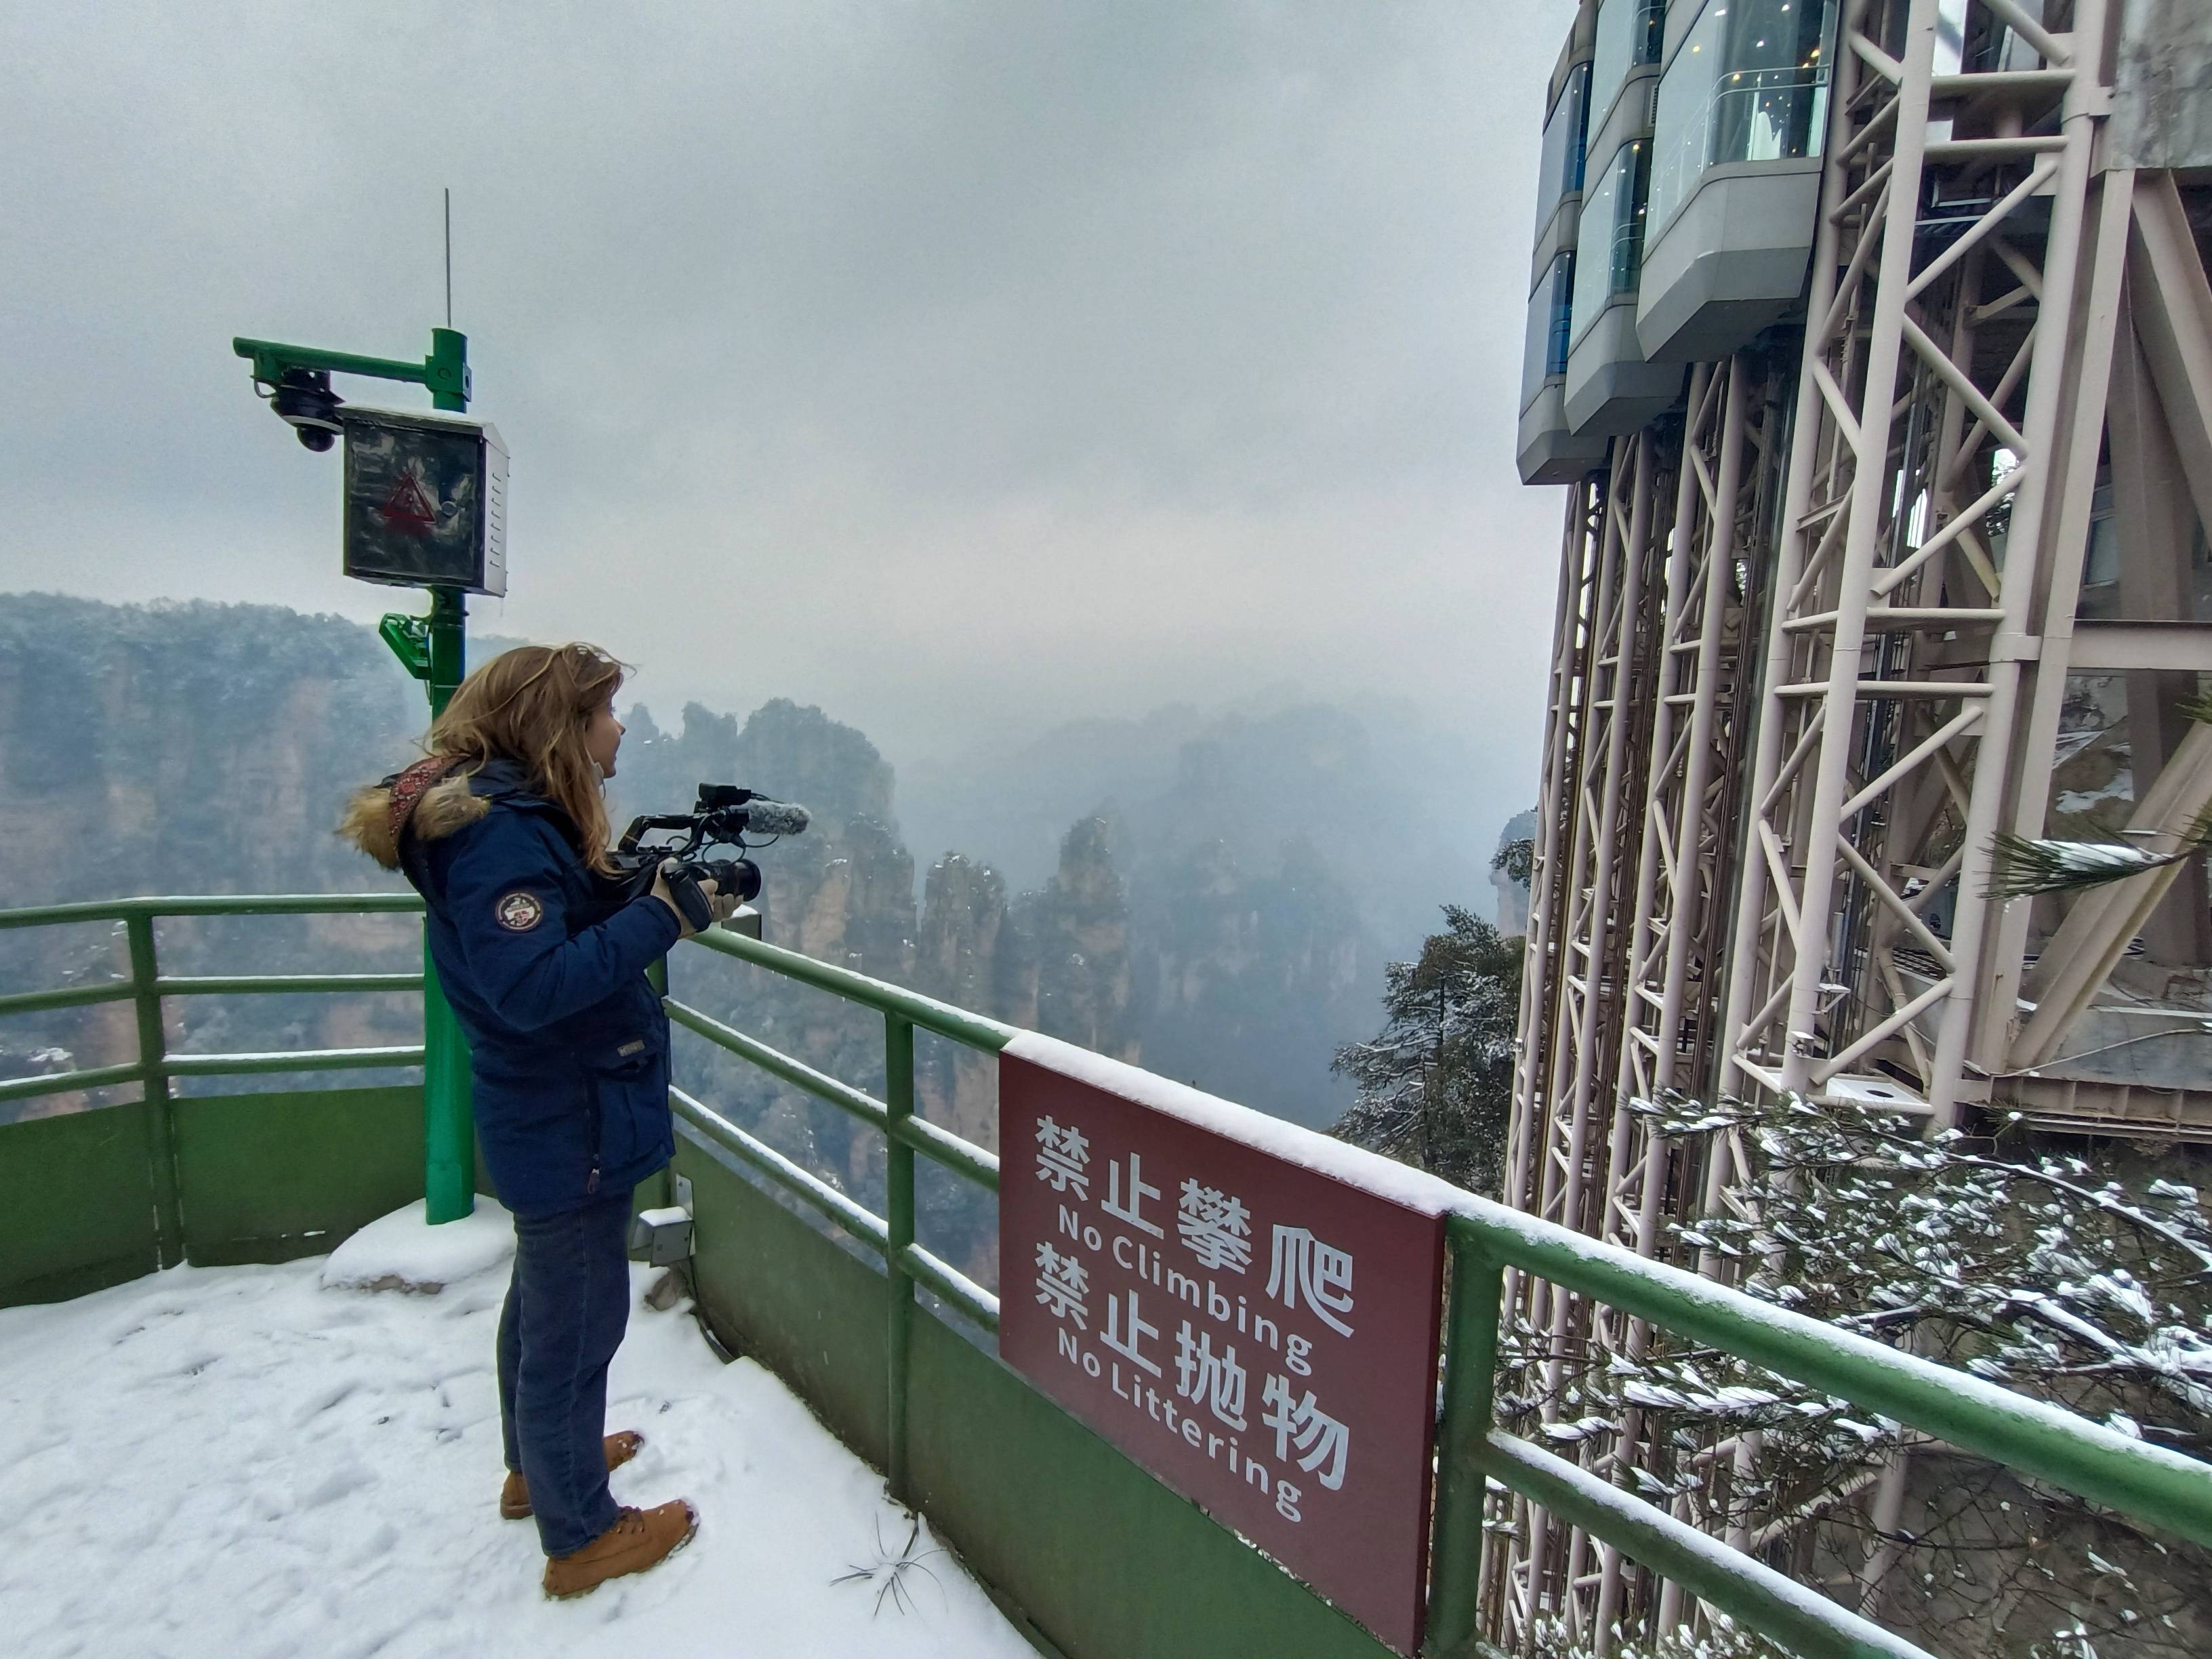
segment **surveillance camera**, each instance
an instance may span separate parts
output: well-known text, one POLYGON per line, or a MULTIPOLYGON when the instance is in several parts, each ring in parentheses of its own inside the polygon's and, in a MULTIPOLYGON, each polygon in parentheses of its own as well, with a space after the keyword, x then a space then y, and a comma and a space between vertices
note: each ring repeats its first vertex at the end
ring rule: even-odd
POLYGON ((294 368, 286 369, 272 393, 271 403, 276 414, 294 428, 301 445, 319 453, 331 450, 343 428, 337 413, 344 400, 331 391, 328 372, 294 368))

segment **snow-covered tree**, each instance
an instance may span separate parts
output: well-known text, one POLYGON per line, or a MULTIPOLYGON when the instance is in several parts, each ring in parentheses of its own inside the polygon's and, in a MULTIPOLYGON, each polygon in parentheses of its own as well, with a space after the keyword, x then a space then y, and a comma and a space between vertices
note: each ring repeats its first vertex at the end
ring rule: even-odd
POLYGON ((1461 907, 1446 905, 1446 929, 1426 939, 1417 961, 1388 965, 1384 998, 1386 1024, 1376 1039, 1340 1048, 1332 1066, 1358 1084, 1358 1101, 1330 1129, 1340 1138, 1421 1167, 1474 1190, 1495 1193, 1510 1108, 1513 1050, 1520 994, 1522 945, 1461 907))
MULTIPOLYGON (((1753 1173, 1723 1212, 1675 1228, 1675 1258, 1731 1277, 1749 1294, 2057 1404, 2192 1456, 2212 1456, 2212 1231, 2196 1188, 2135 1155, 2104 1151, 2100 1166, 2021 1135, 1923 1137, 1913 1124, 1790 1100, 1706 1108, 1680 1100, 1639 1107, 1692 1158, 1713 1136, 1735 1136, 1752 1152, 1753 1173)), ((1632 1435, 1636 1448, 1620 1447, 1640 1496, 1679 1507, 1708 1531, 1749 1538, 1754 1553, 1936 1652, 2012 1659, 2174 1656, 2212 1650, 2212 1552, 2152 1534, 2093 1505, 1729 1356, 1658 1333, 1643 1354, 1593 1353, 1565 1372, 1551 1423, 1543 1423, 1544 1340, 1526 1328, 1507 1334, 1498 1408, 1515 1427, 1565 1448, 1592 1437, 1632 1435)))

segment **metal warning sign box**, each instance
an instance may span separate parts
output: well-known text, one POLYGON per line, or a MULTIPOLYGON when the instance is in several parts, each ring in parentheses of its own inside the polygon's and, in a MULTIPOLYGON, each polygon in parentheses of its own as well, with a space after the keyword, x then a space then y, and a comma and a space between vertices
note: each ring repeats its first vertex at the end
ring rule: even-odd
POLYGON ((348 406, 344 410, 343 570, 346 575, 390 585, 453 587, 496 596, 505 594, 507 453, 495 428, 459 416, 414 414, 348 406))
POLYGON ((1442 1212, 1376 1174, 1381 1160, 1053 1040, 1024 1034, 1000 1054, 1000 1355, 1008 1364, 1152 1474, 1267 1553, 1402 1654, 1416 1652, 1423 1623, 1444 1239, 1442 1212))

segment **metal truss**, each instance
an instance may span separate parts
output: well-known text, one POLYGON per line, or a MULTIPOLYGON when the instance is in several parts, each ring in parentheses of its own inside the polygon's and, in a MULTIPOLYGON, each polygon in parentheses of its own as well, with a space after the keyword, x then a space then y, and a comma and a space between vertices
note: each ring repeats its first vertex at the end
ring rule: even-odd
MULTIPOLYGON (((1656 1102, 1670 1091, 1698 1086, 1716 1042, 1720 962, 1730 896, 1732 779, 1741 717, 1741 648, 1743 624, 1740 550, 1756 541, 1755 499, 1746 463, 1759 450, 1756 365, 1740 358, 1692 370, 1666 562, 1655 670, 1657 684, 1639 744, 1652 758, 1644 785, 1632 918, 1619 969, 1623 992, 1613 1097, 1618 1103, 1656 1102)), ((1648 1255, 1656 1251, 1662 1220, 1678 1212, 1672 1194, 1670 1148, 1636 1113, 1622 1113, 1613 1124, 1597 1232, 1648 1255)), ((1637 1326, 1628 1326, 1623 1341, 1641 1342, 1637 1326)))
MULTIPOLYGON (((1565 1019, 1560 967, 1569 923, 1573 884, 1563 873, 1582 824, 1581 781, 1585 772, 1591 653, 1599 623, 1599 556, 1611 545, 1605 529, 1606 474, 1590 474, 1569 489, 1547 696, 1540 819, 1534 842, 1519 1029, 1520 1048, 1504 1173, 1505 1199, 1516 1208, 1525 1207, 1539 1181, 1554 1069, 1561 1063, 1565 1019)), ((1514 1565, 1498 1550, 1486 1551, 1482 1601, 1493 1624, 1504 1615, 1502 1605, 1514 1565)), ((1504 1304, 1526 1317, 1519 1304, 1534 1286, 1516 1271, 1508 1270, 1504 1304)))
MULTIPOLYGON (((1748 690, 1741 679, 1745 574, 1755 567, 1761 492, 1754 487, 1766 403, 1764 365, 1748 357, 1694 368, 1681 429, 1656 428, 1618 442, 1601 495, 1577 494, 1568 529, 1546 761, 1545 813, 1524 988, 1524 1052, 1509 1169, 1508 1200, 1653 1255, 1681 1210, 1683 1173, 1631 1104, 1696 1084, 1717 1047, 1718 967, 1729 909, 1731 777, 1748 690)), ((1604 1630, 1629 1611, 1630 1565, 1577 1529, 1553 1527, 1539 1508, 1502 1502, 1497 1521, 1528 1542, 1498 1568, 1492 1602, 1509 1649, 1546 1612, 1604 1630)), ((1607 1310, 1528 1280, 1514 1285, 1515 1312, 1543 1354, 1542 1417, 1558 1421, 1563 1385, 1590 1351, 1640 1350, 1644 1332, 1607 1310)), ((1584 1466, 1610 1475, 1654 1455, 1634 1421, 1580 1444, 1584 1466)))
MULTIPOLYGON (((1562 969, 1571 921, 1586 914, 1565 872, 1584 827, 1583 780, 1589 767, 1586 753, 1592 653, 1601 620, 1600 568, 1613 542, 1607 532, 1607 474, 1593 472, 1569 489, 1547 691, 1539 818, 1534 841, 1519 1025, 1520 1047, 1504 1172, 1504 1197, 1514 1208, 1525 1208, 1542 1182, 1554 1075, 1566 1048, 1562 969)), ((1486 1550, 1482 1601, 1493 1630, 1506 1615, 1505 1602, 1512 1583, 1527 1583, 1525 1570, 1503 1550, 1486 1550)), ((1528 1318, 1525 1298, 1539 1287, 1515 1270, 1507 1270, 1504 1304, 1522 1322, 1528 1318)), ((1515 1628, 1525 1626, 1525 1590, 1516 1601, 1515 1628)), ((1509 1512, 1523 1507, 1521 1499, 1503 1500, 1509 1512)))
MULTIPOLYGON (((1920 1106, 1936 1126, 2025 1081, 2099 989, 2177 875, 2140 879, 2042 920, 2039 968, 2031 903, 1985 896, 1996 836, 2041 834, 2069 672, 2212 672, 2206 634, 2075 622, 2111 394, 2111 484, 2137 539, 2186 540, 2192 504, 2158 499, 2184 477, 2197 517, 2212 526, 2212 294, 2171 177, 2099 167, 2108 0, 2026 10, 2014 0, 1846 0, 1839 27, 1803 344, 1692 368, 1684 411, 1614 443, 1608 467, 1569 493, 1505 1196, 1515 1206, 1656 1256, 1679 1218, 1741 1212, 1747 1152, 1724 1138, 1692 1161, 1632 1107, 1668 1092, 1784 1091, 1873 1107, 1920 1106), (2010 37, 2001 69, 1938 72, 1939 13, 1955 40, 2010 37)), ((1694 1604, 1525 1501, 1498 1498, 1485 1595, 1492 1639, 1518 1652, 1547 1620, 1603 1653, 1615 1632, 1677 1625, 1694 1604)), ((1644 1346, 1636 1322, 1517 1277, 1508 1281, 1515 1331, 1537 1360, 1533 1402, 1549 1423, 1587 1364, 1644 1346)), ((2212 802, 2212 726, 2164 741, 2134 823, 2150 842, 2212 802)), ((1635 1416, 1576 1443, 1583 1467, 1625 1485, 1634 1469, 1668 1480, 1675 1457, 1635 1416)), ((1678 1514, 1747 1548, 1776 1547, 1806 1517, 1708 1514, 1710 1493, 1678 1500, 1678 1514)), ((1905 1483, 1901 1460, 1849 1494, 1892 1530, 1905 1483)), ((1704 1451, 1723 1488, 1759 1450, 1743 1437, 1704 1451)), ((1870 1597, 1893 1554, 1875 1547, 1859 1574, 1870 1597)))
MULTIPOLYGON (((1938 0, 1849 7, 1844 23, 1770 617, 1728 1008, 1725 1086, 1793 1091, 1822 1099, 1909 1098, 1869 1074, 1915 1075, 1933 1121, 1947 1126, 1987 1091, 1987 1064, 1971 1079, 1966 1062, 2005 1042, 2028 906, 2008 932, 2012 975, 1984 975, 2001 915, 1984 896, 1996 832, 2040 824, 2065 665, 2044 659, 2045 636, 2073 617, 2095 471, 2118 249, 2085 260, 2093 141, 2104 94, 2094 69, 2103 40, 2103 0, 2079 0, 2073 35, 2051 35, 2009 0, 1982 3, 2042 56, 2040 67, 1979 75, 1936 75, 1938 0), (1952 906, 1948 939, 1929 916, 1939 901, 1952 906), (1978 1001, 1990 1018, 1975 1043, 1978 1001)), ((1721 1201, 1735 1172, 1708 1171, 1708 1199, 1721 1201)))
POLYGON ((1602 475, 1590 475, 1568 491, 1551 669, 1548 676, 1540 818, 1534 839, 1514 1101, 1505 1169, 1507 1201, 1521 1208, 1527 1200, 1562 1029, 1557 963, 1565 931, 1568 885, 1559 874, 1573 842, 1583 760, 1583 690, 1587 681, 1589 639, 1595 623, 1595 557, 1602 528, 1602 475))
MULTIPOLYGON (((1648 732, 1644 739, 1652 760, 1646 783, 1632 927, 1620 964, 1622 1035, 1616 1065, 1599 1232, 1649 1258, 1662 1253, 1667 1224, 1686 1218, 1698 1192, 1676 1148, 1637 1107, 1701 1085, 1717 1043, 1721 964, 1732 896, 1733 779, 1746 690, 1741 678, 1744 612, 1739 551, 1758 544, 1760 384, 1755 362, 1743 357, 1693 368, 1689 384, 1648 732)), ((1569 1537, 1567 1578, 1577 1611, 1595 1596, 1593 1631, 1604 1632, 1646 1611, 1652 1584, 1613 1549, 1576 1532, 1569 1537)), ((1594 1469, 1639 1468, 1666 1479, 1673 1474, 1671 1449, 1646 1441, 1642 1412, 1630 1411, 1611 1433, 1583 1443, 1583 1463, 1594 1469)), ((1590 1309, 1593 1343, 1601 1352, 1640 1358, 1649 1341, 1647 1326, 1600 1304, 1590 1309)))
MULTIPOLYGON (((1655 526, 1663 523, 1658 441, 1648 432, 1615 441, 1608 470, 1571 492, 1547 738, 1547 783, 1522 990, 1524 1046, 1508 1154, 1507 1201, 1584 1231, 1591 1231, 1599 1184, 1589 1177, 1608 1132, 1599 1110, 1611 1097, 1611 1059, 1620 1048, 1617 957, 1632 925, 1642 727, 1653 689, 1655 526)), ((1542 1510, 1518 1498, 1501 1500, 1528 1549, 1494 1559, 1486 1593, 1511 1644, 1526 1632, 1534 1609, 1552 1601, 1545 1582, 1563 1571, 1564 1556, 1545 1557, 1552 1533, 1542 1510)), ((1506 1290, 1516 1329, 1542 1334, 1544 1417, 1553 1420, 1569 1355, 1587 1346, 1587 1307, 1542 1280, 1513 1274, 1506 1290)))

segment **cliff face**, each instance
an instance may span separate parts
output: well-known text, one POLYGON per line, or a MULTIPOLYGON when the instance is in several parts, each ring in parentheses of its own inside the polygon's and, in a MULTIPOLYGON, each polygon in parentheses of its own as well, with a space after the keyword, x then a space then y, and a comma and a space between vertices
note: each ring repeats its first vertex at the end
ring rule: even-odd
POLYGON ((684 705, 678 730, 664 732, 642 704, 629 709, 617 777, 609 787, 610 811, 618 824, 636 813, 688 811, 702 782, 738 784, 810 807, 817 826, 810 836, 863 817, 893 825, 894 770, 861 732, 830 718, 820 708, 777 698, 760 707, 741 726, 733 715, 717 714, 696 702, 684 705))
MULTIPOLYGON (((1508 937, 1526 935, 1532 894, 1529 881, 1493 866, 1489 874, 1495 896, 1498 933, 1508 937)), ((1510 818, 1501 832, 1498 851, 1501 854, 1516 842, 1532 839, 1539 829, 1537 811, 1533 808, 1510 818)))
MULTIPOLYGON (((1316 1122, 1331 1115, 1330 1045, 1369 1026, 1379 956, 1371 927, 1345 908, 1347 877, 1278 844, 1291 811, 1341 799, 1371 771, 1358 724, 1310 710, 1208 726, 1187 712, 1023 757, 1051 799, 1007 797, 1017 817, 1061 826, 1054 862, 1017 883, 998 865, 934 844, 919 902, 892 768, 860 732, 816 709, 779 698, 742 720, 691 703, 669 729, 636 705, 608 797, 611 820, 688 808, 700 781, 736 782, 810 807, 814 828, 759 854, 766 937, 814 956, 1316 1122), (1135 766, 1129 813, 1081 810, 1103 755, 1135 766)), ((327 833, 347 790, 405 763, 427 720, 422 696, 368 628, 267 607, 118 607, 35 595, 0 603, 0 902, 26 903, 153 890, 357 890, 399 885, 327 833)), ((775 975, 684 951, 672 966, 678 997, 872 1093, 882 1087, 882 1020, 775 975)), ((178 972, 405 968, 416 948, 407 923, 258 918, 249 922, 164 924, 163 963, 178 972)), ((181 1040, 236 1049, 406 1042, 415 1015, 399 999, 179 1000, 169 1006, 181 1040)), ((795 1158, 816 1152, 861 1195, 879 1176, 843 1115, 686 1036, 685 1075, 795 1158)), ((127 1011, 111 1006, 16 1022, 0 1030, 0 1075, 62 1066, 31 1054, 64 1048, 78 1065, 124 1058, 132 1046, 127 1011)), ((973 1139, 995 1139, 993 1068, 927 1034, 916 1050, 921 1109, 973 1139)), ((26 936, 0 969, 0 991, 106 980, 118 968, 114 940, 85 928, 26 936)), ((989 826, 1001 802, 981 786, 962 795, 989 826)), ((504 643, 477 638, 471 656, 481 662, 504 643)))
MULTIPOLYGON (((199 604, 128 608, 35 593, 0 604, 0 905, 27 905, 159 892, 363 891, 398 884, 330 834, 343 793, 405 760, 428 708, 373 634, 352 623, 264 607, 199 604)), ((416 928, 376 917, 165 921, 155 931, 164 972, 383 971, 410 966, 416 928)), ((419 1019, 396 998, 175 1000, 167 1006, 172 1042, 219 1050, 407 1042, 419 1019)), ((120 1062, 137 1054, 128 1004, 9 1019, 0 1030, 0 1076, 120 1062)), ((0 969, 0 991, 102 982, 128 972, 120 938, 87 926, 12 934, 0 969)), ((79 1103, 52 1097, 24 1109, 43 1113, 79 1103)))
POLYGON ((1044 890, 1024 896, 1017 908, 1017 921, 1035 954, 1036 1029, 1131 1063, 1141 1057, 1135 1030, 1128 899, 1115 865, 1106 820, 1093 817, 1077 823, 1063 840, 1059 868, 1044 890))
POLYGON ((354 890, 392 885, 329 834, 343 793, 407 759, 409 741, 427 722, 427 706, 372 634, 352 623, 256 606, 204 605, 118 607, 47 595, 15 595, 0 610, 0 896, 14 904, 161 891, 354 890))
POLYGON ((1000 945, 1013 943, 1007 934, 1008 903, 1004 880, 995 871, 953 852, 931 867, 925 884, 915 973, 915 986, 931 995, 965 1008, 992 1011, 1016 1024, 1034 1023, 1034 975, 1022 972, 1021 952, 1000 945))
MULTIPOLYGON (((872 818, 855 817, 834 836, 812 848, 811 890, 794 910, 771 909, 766 933, 811 957, 906 985, 915 975, 916 920, 913 859, 888 828, 872 818)), ((806 887, 810 874, 794 846, 792 857, 780 861, 778 885, 788 891, 806 887)))
MULTIPOLYGON (((1011 927, 1006 884, 998 872, 958 854, 949 854, 931 868, 926 880, 913 984, 916 989, 955 1006, 991 1013, 1014 1024, 1035 1025, 1036 980, 1027 942, 1011 927)), ((997 1150, 997 1069, 989 1055, 937 1039, 918 1043, 916 1079, 919 1109, 925 1116, 975 1143, 997 1150)))
MULTIPOLYGON (((892 770, 861 735, 812 708, 778 701, 744 723, 690 705, 677 732, 663 732, 643 708, 632 710, 615 788, 616 817, 687 805, 699 781, 732 781, 808 805, 815 818, 809 832, 761 853, 763 933, 769 942, 1018 1024, 1040 1029, 1127 1060, 1138 1059, 1127 899, 1103 823, 1079 823, 1065 840, 1060 868, 1042 890, 1012 899, 998 872, 953 852, 929 869, 917 910, 914 860, 897 834, 892 770)), ((882 1017, 779 976, 687 956, 671 989, 676 996, 798 1060, 881 1097, 884 1085, 882 1017)), ((687 1035, 678 1063, 702 1095, 789 1156, 830 1170, 860 1200, 880 1207, 883 1175, 880 1139, 848 1115, 687 1035)), ((997 1146, 997 1072, 991 1057, 925 1032, 916 1034, 916 1109, 933 1121, 988 1148, 997 1146)), ((932 1176, 924 1180, 930 1247, 989 1283, 995 1267, 988 1208, 932 1176)))
POLYGON ((1071 819, 1103 812, 1115 826, 1112 856, 1129 894, 1133 1020, 1147 1066, 1309 1124, 1328 1123, 1352 1103, 1352 1084, 1328 1071, 1334 1047, 1372 1035, 1385 963, 1415 953, 1436 927, 1440 900, 1480 892, 1489 877, 1487 848, 1468 840, 1466 825, 1489 818, 1493 807, 1478 781, 1493 768, 1464 730, 1439 727, 1411 706, 1374 702, 1358 711, 1279 694, 1266 694, 1237 713, 1165 708, 1139 720, 1079 720, 1021 744, 916 766, 901 778, 902 817, 925 851, 948 845, 988 853, 1012 890, 1046 887, 1057 872, 1060 838, 1071 819), (1333 836, 1325 866, 1293 848, 1298 834, 1333 836))
POLYGON ((1138 919, 1137 1000, 1147 1066, 1269 1112, 1318 1126, 1337 1109, 1334 1094, 1316 1085, 1325 1076, 1339 1030, 1371 1018, 1374 948, 1343 879, 1310 845, 1295 840, 1284 847, 1280 868, 1272 873, 1249 869, 1220 841, 1203 844, 1175 860, 1147 886, 1138 919))

